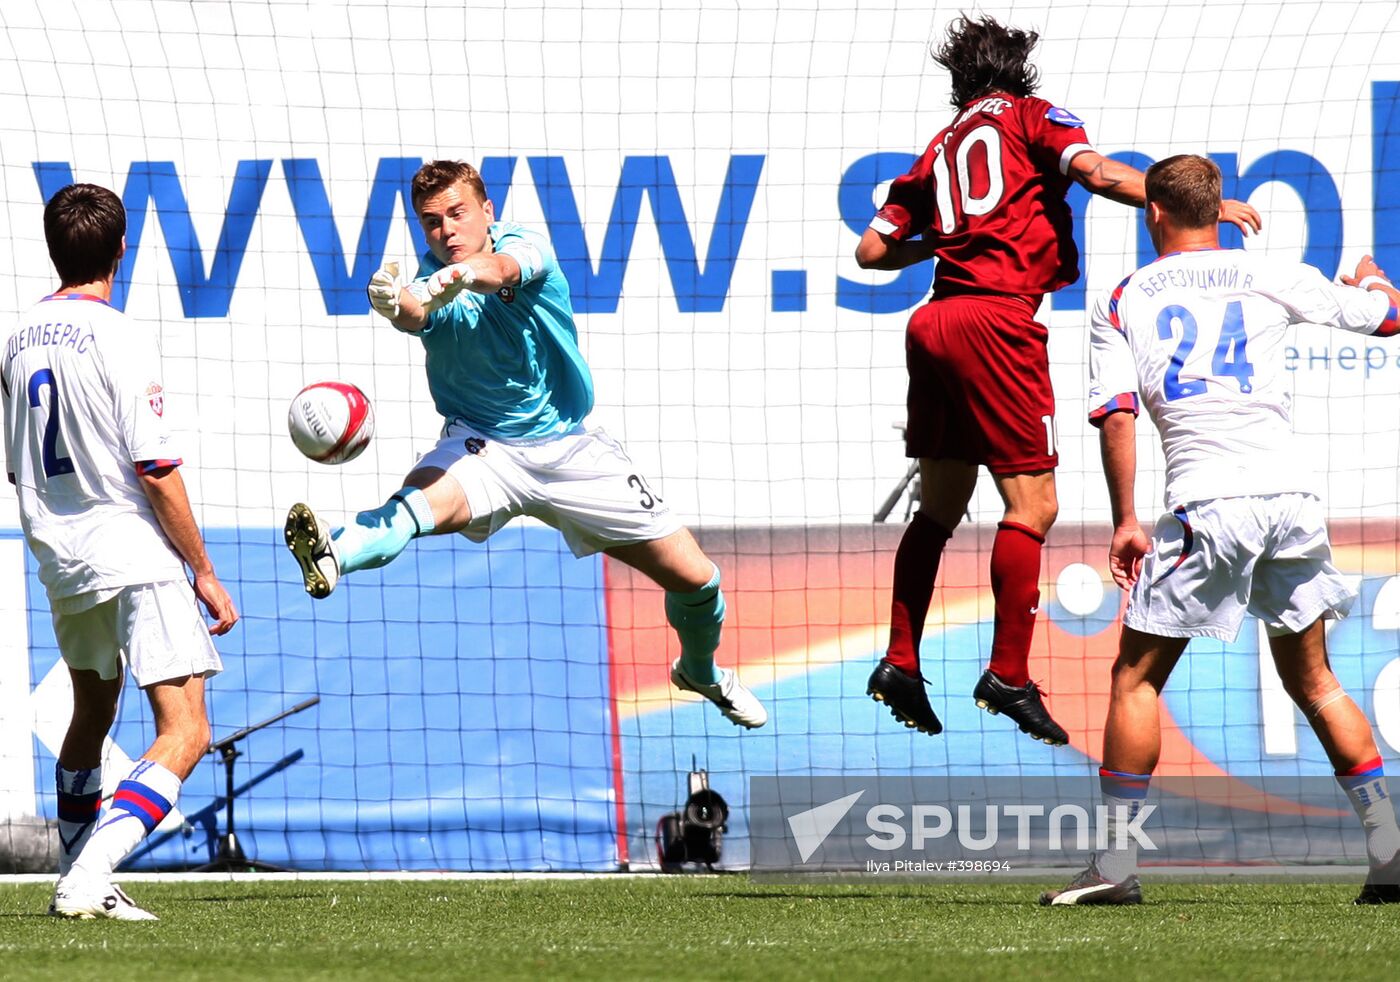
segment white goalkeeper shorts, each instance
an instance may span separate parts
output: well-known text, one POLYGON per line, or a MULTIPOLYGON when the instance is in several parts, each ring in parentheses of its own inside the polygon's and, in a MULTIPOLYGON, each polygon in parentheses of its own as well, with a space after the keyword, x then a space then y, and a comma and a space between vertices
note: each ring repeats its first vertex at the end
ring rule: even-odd
POLYGON ((1135 630, 1163 637, 1186 638, 1202 636, 1234 641, 1247 612, 1262 620, 1270 636, 1300 633, 1319 618, 1344 618, 1358 594, 1354 586, 1332 563, 1322 503, 1318 497, 1303 492, 1259 496, 1241 496, 1186 504, 1158 519, 1140 577, 1134 586, 1123 622, 1135 630))
POLYGON ((516 516, 531 516, 559 530, 574 555, 580 558, 614 546, 655 540, 679 531, 682 526, 618 443, 601 428, 581 429, 562 437, 533 442, 505 443, 486 437, 461 421, 448 422, 437 445, 418 460, 414 469, 439 468, 452 476, 463 490, 472 518, 461 533, 473 541, 484 541, 516 516))
POLYGON ((53 622, 59 649, 65 663, 72 669, 96 671, 106 681, 118 677, 123 660, 139 687, 194 675, 214 675, 223 668, 189 582, 180 580, 130 586, 99 594, 65 598, 54 603, 53 622))

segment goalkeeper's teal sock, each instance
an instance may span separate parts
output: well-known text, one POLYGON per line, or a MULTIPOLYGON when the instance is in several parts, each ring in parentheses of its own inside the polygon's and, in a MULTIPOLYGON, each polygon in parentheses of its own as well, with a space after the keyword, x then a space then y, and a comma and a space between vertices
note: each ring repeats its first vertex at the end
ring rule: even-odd
POLYGON ((682 646, 681 667, 687 677, 699 684, 713 685, 720 681, 720 673, 714 661, 714 653, 719 644, 726 608, 720 585, 720 570, 714 566, 712 576, 707 584, 698 590, 688 593, 666 592, 665 605, 668 620, 676 631, 682 646))
POLYGON ((432 510, 423 491, 417 488, 404 487, 378 508, 360 512, 352 524, 331 533, 341 574, 385 566, 399 555, 413 538, 433 533, 435 526, 432 510))

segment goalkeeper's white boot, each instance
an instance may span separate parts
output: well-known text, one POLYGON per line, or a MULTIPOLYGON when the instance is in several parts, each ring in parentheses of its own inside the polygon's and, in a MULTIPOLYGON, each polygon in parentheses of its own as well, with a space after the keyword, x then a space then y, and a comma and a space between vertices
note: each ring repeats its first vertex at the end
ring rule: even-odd
POLYGON ((328 529, 315 515, 308 505, 298 502, 289 509, 284 532, 286 544, 301 568, 306 592, 316 599, 324 599, 333 591, 340 576, 340 567, 328 529))
POLYGON ((49 908, 50 915, 72 919, 110 919, 128 921, 157 921, 157 916, 141 908, 119 887, 109 881, 89 877, 76 873, 71 873, 59 881, 49 908))
POLYGON ((671 680, 677 688, 699 694, 717 706, 726 719, 737 725, 752 729, 763 726, 767 721, 767 712, 763 705, 740 681, 733 670, 719 668, 720 680, 712 684, 699 683, 693 680, 684 672, 679 657, 671 666, 671 680))

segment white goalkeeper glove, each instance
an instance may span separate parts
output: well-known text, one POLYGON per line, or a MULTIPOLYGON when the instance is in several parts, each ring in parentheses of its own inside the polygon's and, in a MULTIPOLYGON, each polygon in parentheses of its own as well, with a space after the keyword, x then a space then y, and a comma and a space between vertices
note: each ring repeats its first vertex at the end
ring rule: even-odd
POLYGON ((400 264, 396 261, 386 263, 372 275, 367 288, 367 292, 370 304, 374 311, 393 322, 400 314, 400 295, 405 286, 400 270, 400 264))
POLYGON ((452 301, 459 294, 475 282, 475 277, 468 263, 457 263, 444 267, 427 278, 427 287, 429 298, 426 307, 430 312, 439 309, 452 301))

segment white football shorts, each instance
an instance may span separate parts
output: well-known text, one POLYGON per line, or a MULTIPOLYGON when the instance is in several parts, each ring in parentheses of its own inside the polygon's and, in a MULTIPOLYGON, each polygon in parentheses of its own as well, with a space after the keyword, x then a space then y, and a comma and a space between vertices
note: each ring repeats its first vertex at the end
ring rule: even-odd
POLYGON ((1262 619, 1270 636, 1299 633, 1319 618, 1344 618, 1358 594, 1332 563, 1322 503, 1314 494, 1285 493, 1261 496, 1240 496, 1186 504, 1160 518, 1122 622, 1137 631, 1164 637, 1184 638, 1205 636, 1233 642, 1247 613, 1262 619))
POLYGON ((583 557, 610 547, 659 539, 680 530, 682 525, 629 458, 622 446, 601 428, 582 429, 562 437, 533 442, 503 443, 486 437, 458 419, 447 424, 437 445, 419 459, 414 468, 440 468, 454 478, 463 490, 473 519, 461 533, 476 543, 485 540, 512 519, 525 514, 558 529, 575 556, 583 557))
POLYGON ((94 605, 69 613, 60 611, 82 605, 82 597, 66 598, 56 604, 53 621, 60 653, 70 669, 97 671, 104 680, 117 678, 123 659, 138 686, 143 687, 162 681, 196 675, 210 676, 221 671, 223 667, 190 584, 184 579, 123 587, 94 605))

